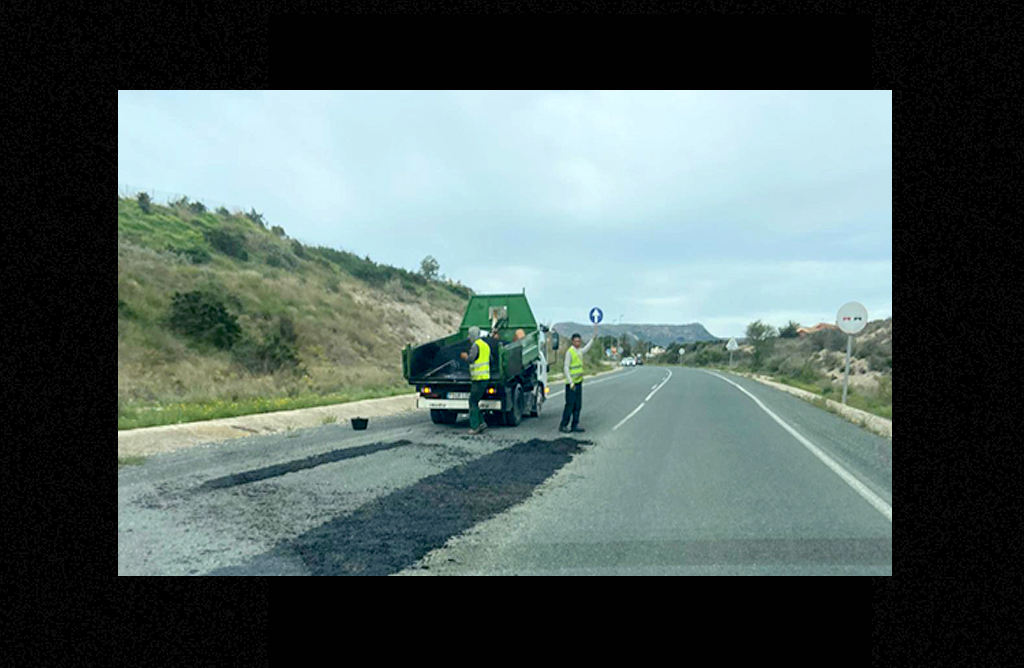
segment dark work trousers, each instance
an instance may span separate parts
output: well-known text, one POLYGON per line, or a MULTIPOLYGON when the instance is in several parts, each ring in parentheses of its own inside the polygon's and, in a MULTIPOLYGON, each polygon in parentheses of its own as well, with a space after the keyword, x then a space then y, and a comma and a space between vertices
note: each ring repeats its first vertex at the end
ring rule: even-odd
POLYGON ((481 381, 472 381, 469 399, 470 413, 470 425, 472 429, 476 429, 483 421, 482 413, 477 403, 485 396, 486 388, 489 380, 483 380, 481 381))
POLYGON ((570 389, 570 385, 566 384, 565 389, 565 405, 560 425, 560 428, 566 428, 569 423, 570 415, 572 418, 572 428, 578 427, 582 403, 582 382, 576 384, 575 389, 570 389))

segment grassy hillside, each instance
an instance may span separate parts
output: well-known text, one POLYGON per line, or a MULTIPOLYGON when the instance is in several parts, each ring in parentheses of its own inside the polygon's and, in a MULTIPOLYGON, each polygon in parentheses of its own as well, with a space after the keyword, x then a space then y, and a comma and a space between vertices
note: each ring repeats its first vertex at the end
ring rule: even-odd
MULTIPOLYGON (((827 330, 803 337, 789 338, 772 338, 766 341, 759 361, 755 355, 755 345, 745 341, 733 355, 736 370, 761 374, 834 400, 841 400, 847 337, 839 331, 827 330)), ((892 318, 869 322, 864 331, 853 339, 847 404, 892 419, 892 318)), ((729 355, 724 341, 685 344, 683 356, 678 355, 679 345, 672 345, 655 363, 704 367, 728 367, 729 355)))
POLYGON ((268 226, 254 210, 248 214, 206 211, 201 204, 184 200, 167 206, 118 198, 118 387, 119 429, 321 404, 409 391, 401 376, 400 349, 407 343, 428 340, 456 330, 471 291, 464 286, 437 281, 340 250, 306 246, 288 238, 281 226, 268 226))

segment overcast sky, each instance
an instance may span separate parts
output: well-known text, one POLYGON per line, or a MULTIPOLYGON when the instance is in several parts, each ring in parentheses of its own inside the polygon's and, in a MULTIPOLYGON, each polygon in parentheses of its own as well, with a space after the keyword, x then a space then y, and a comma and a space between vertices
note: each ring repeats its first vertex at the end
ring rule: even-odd
POLYGON ((160 92, 118 91, 118 183, 258 211, 299 241, 348 250, 376 261, 415 270, 428 253, 438 260, 441 272, 481 292, 526 292, 536 316, 545 322, 584 321, 591 306, 602 307, 607 322, 666 324, 702 323, 716 337, 743 336, 747 323, 759 318, 779 327, 791 318, 803 324, 834 322, 837 309, 848 300, 863 303, 871 320, 892 316, 892 148, 891 91, 809 92, 658 91, 430 92, 160 92))

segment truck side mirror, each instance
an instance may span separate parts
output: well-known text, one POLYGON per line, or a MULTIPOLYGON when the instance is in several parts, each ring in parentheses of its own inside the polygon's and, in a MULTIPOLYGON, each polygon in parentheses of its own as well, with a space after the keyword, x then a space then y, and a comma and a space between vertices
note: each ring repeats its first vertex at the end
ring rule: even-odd
POLYGON ((559 346, 559 336, 557 332, 552 332, 551 334, 552 346, 552 350, 557 351, 559 346))

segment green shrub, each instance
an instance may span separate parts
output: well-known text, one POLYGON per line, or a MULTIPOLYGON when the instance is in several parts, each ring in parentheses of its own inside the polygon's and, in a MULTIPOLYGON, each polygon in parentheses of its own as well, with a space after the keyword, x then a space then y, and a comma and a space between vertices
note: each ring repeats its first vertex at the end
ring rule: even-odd
POLYGON ((444 284, 444 286, 447 290, 460 297, 467 299, 473 295, 473 291, 467 287, 456 284, 444 284))
POLYGON ((230 212, 224 207, 222 206, 217 208, 216 213, 220 216, 225 217, 229 217, 231 216, 230 212))
POLYGON ((288 369, 301 372, 301 361, 298 353, 297 338, 292 320, 282 317, 279 321, 277 330, 259 342, 249 338, 234 349, 236 361, 250 372, 256 375, 266 374, 288 369))
POLYGON ((798 338, 798 330, 799 324, 792 320, 787 323, 787 325, 780 329, 778 333, 779 338, 798 338))
POLYGON ((205 264, 210 262, 212 257, 208 251, 201 247, 179 248, 168 245, 167 248, 168 251, 185 257, 193 264, 205 264))
POLYGON ((248 254, 244 235, 240 232, 223 228, 216 228, 205 232, 204 236, 213 248, 227 255, 244 261, 248 261, 248 254))
POLYGON ((196 214, 200 214, 205 213, 206 209, 204 204, 198 201, 194 201, 189 204, 188 207, 191 212, 196 214))
POLYGON ((336 265, 354 277, 381 289, 392 279, 396 279, 406 284, 413 284, 425 287, 428 283, 423 276, 403 269, 377 264, 368 257, 360 258, 349 252, 319 246, 308 250, 336 265))
POLYGON ((137 195, 137 200, 141 210, 145 213, 150 213, 151 209, 151 199, 147 192, 142 192, 137 195))
POLYGON ((809 335, 808 339, 813 350, 819 350, 824 349, 832 351, 845 351, 847 340, 847 335, 838 330, 826 329, 809 335))
POLYGON ((716 348, 705 347, 698 350, 688 358, 684 353, 684 364, 688 359, 692 359, 694 364, 698 366, 704 366, 715 365, 728 360, 728 353, 716 348))
POLYGON ((891 358, 877 353, 870 355, 867 359, 869 370, 883 372, 891 370, 891 358))
POLYGON ((805 383, 812 384, 816 383, 821 380, 822 374, 814 365, 809 362, 803 364, 797 372, 793 376, 795 379, 805 383))
POLYGON ((286 236, 284 229, 280 226, 275 226, 271 227, 271 232, 278 236, 282 238, 286 236))
POLYGON ((267 253, 266 264, 273 267, 293 269, 298 267, 298 260, 291 254, 274 247, 267 253))
POLYGON ((293 240, 291 244, 292 253, 299 258, 306 259, 308 258, 305 248, 299 241, 293 240))
POLYGON ((207 343, 221 349, 231 348, 241 337, 241 329, 235 316, 228 312, 223 303, 214 295, 200 290, 187 293, 175 293, 172 298, 169 319, 171 330, 202 343, 207 343))
POLYGON ((253 222, 263 228, 266 228, 265 221, 263 215, 252 208, 249 212, 244 215, 253 222))
POLYGON ((183 254, 194 264, 205 264, 211 262, 212 256, 205 249, 197 247, 184 249, 183 254))
POLYGON ((135 313, 128 305, 124 300, 118 299, 118 303, 119 309, 118 313, 119 317, 130 318, 135 317, 135 313))

